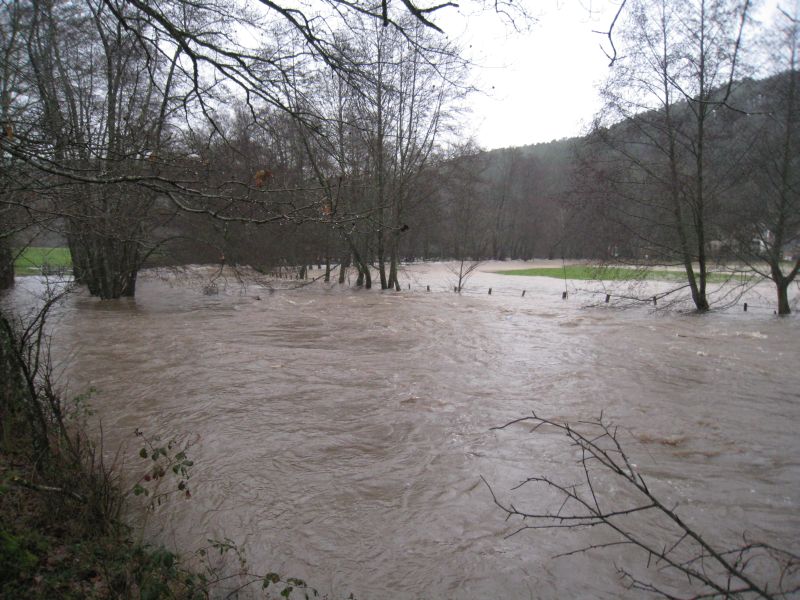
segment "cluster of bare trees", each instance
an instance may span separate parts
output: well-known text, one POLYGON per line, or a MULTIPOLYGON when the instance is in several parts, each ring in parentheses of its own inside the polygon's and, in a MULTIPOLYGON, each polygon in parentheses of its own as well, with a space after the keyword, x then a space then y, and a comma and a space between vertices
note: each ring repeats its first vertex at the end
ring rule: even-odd
POLYGON ((482 154, 470 143, 457 143, 453 128, 465 95, 465 61, 430 19, 447 3, 421 8, 411 1, 397 7, 330 0, 304 12, 267 1, 241 3, 169 1, 156 6, 137 0, 39 0, 4 2, 0 16, 0 195, 0 283, 12 284, 12 246, 21 246, 19 231, 56 230, 70 246, 76 278, 99 298, 135 294, 136 273, 149 260, 244 263, 259 267, 322 262, 355 267, 358 283, 370 288, 376 272, 382 289, 398 287, 398 264, 405 257, 458 259, 607 256, 682 267, 696 309, 709 309, 709 272, 731 262, 775 282, 780 314, 789 312, 788 290, 800 267, 795 255, 800 231, 798 192, 797 78, 798 10, 779 9, 776 28, 755 28, 749 0, 627 0, 613 27, 616 55, 604 90, 605 106, 589 139, 482 154), (566 201, 577 177, 584 183, 580 209, 566 201), (770 74, 771 80, 754 81, 744 76, 770 74), (570 152, 577 145, 581 159, 573 165, 570 152), (755 31, 771 32, 757 41, 755 31))
POLYGON ((696 310, 709 310, 708 275, 716 260, 736 262, 775 281, 780 315, 790 312, 787 291, 800 266, 796 256, 788 263, 800 237, 797 80, 798 4, 792 10, 780 9, 766 39, 756 39, 751 4, 748 0, 699 0, 687 3, 668 0, 630 0, 616 31, 619 53, 604 89, 605 105, 586 148, 585 167, 590 176, 594 209, 604 215, 614 233, 609 239, 609 254, 682 267, 696 310), (756 84, 745 75, 775 73, 771 80, 756 84))
POLYGON ((440 154, 465 89, 465 63, 431 19, 446 4, 420 7, 409 1, 401 7, 334 1, 301 11, 266 1, 247 3, 170 1, 157 6, 135 0, 4 2, 0 18, 2 213, 3 282, 10 284, 11 241, 19 230, 35 227, 60 231, 71 249, 76 279, 102 299, 135 294, 136 274, 148 258, 172 246, 203 259, 212 256, 263 264, 280 260, 354 262, 365 286, 371 286, 370 265, 377 266, 382 288, 395 287, 407 209, 421 200, 424 175, 440 154))
POLYGON ((357 87, 350 86, 341 73, 317 72, 313 78, 312 95, 299 96, 296 89, 289 90, 290 99, 315 118, 301 124, 298 133, 317 183, 324 192, 321 213, 341 240, 339 255, 345 263, 351 256, 358 271, 359 282, 371 287, 370 265, 374 263, 378 271, 381 289, 399 288, 398 275, 401 235, 409 229, 407 214, 426 194, 426 172, 437 162, 443 137, 453 125, 453 112, 466 90, 458 83, 464 79, 465 64, 451 43, 436 39, 429 29, 410 20, 404 21, 402 32, 385 28, 371 21, 362 20, 349 22, 348 36, 340 38, 341 51, 354 61, 367 59, 360 70, 357 87))
POLYGON ((126 4, 48 2, 16 3, 4 4, 3 29, 7 41, 3 65, 7 72, 2 147, 9 188, 4 197, 6 207, 24 208, 38 224, 62 228, 73 256, 77 280, 87 283, 93 295, 108 298, 134 294, 136 273, 148 251, 148 232, 154 227, 156 191, 135 183, 154 176, 153 160, 168 143, 167 122, 176 105, 175 77, 177 54, 169 58, 161 48, 162 38, 149 24, 140 20, 125 27, 115 12, 127 13, 126 4))
POLYGON ((345 22, 331 17, 324 33, 292 11, 263 23, 259 11, 237 12, 226 6, 189 6, 178 1, 156 8, 134 2, 89 1, 74 4, 52 0, 3 6, 4 122, 4 241, 31 225, 62 233, 71 251, 76 279, 102 299, 134 294, 137 271, 152 256, 179 262, 229 262, 265 267, 316 262, 355 266, 358 284, 370 287, 376 271, 382 288, 399 288, 398 265, 403 257, 466 258, 534 256, 531 228, 544 222, 538 210, 525 229, 516 215, 531 213, 528 199, 545 169, 536 158, 510 154, 508 167, 499 167, 470 144, 454 144, 467 66, 454 45, 435 31, 425 14, 411 10, 375 19, 374 13, 357 10, 345 22), (242 28, 269 40, 249 48, 231 41, 234 32, 242 28), (16 211, 22 218, 15 227, 10 217, 16 211))

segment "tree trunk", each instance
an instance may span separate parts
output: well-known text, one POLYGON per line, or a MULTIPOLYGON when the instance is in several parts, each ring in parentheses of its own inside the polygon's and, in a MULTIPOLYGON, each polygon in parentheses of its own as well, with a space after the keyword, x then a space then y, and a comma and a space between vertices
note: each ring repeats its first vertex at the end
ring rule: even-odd
POLYGON ((778 315, 787 315, 791 314, 791 310, 788 298, 788 291, 789 283, 787 279, 777 284, 778 304, 778 315))
POLYGON ((340 268, 338 281, 339 285, 344 284, 346 277, 346 273, 350 263, 350 255, 348 254, 341 259, 340 264, 340 268))
POLYGON ((14 286, 14 265, 13 254, 10 249, 5 238, 1 238, 0 241, 0 290, 7 289, 14 286))
POLYGON ((384 235, 382 229, 378 231, 378 238, 377 253, 379 268, 379 273, 381 289, 384 290, 389 287, 387 280, 385 265, 384 244, 384 235))
POLYGON ((73 277, 74 283, 81 285, 86 283, 85 277, 82 268, 84 260, 82 249, 75 236, 71 234, 68 230, 66 234, 67 240, 67 245, 71 256, 73 277))
POLYGON ((392 242, 390 252, 390 270, 388 284, 389 288, 394 287, 396 291, 400 291, 400 286, 398 278, 398 232, 392 232, 392 242))
POLYGON ((784 274, 780 267, 779 255, 775 255, 771 265, 771 279, 775 282, 778 299, 778 315, 787 315, 791 314, 791 310, 788 297, 788 290, 790 286, 795 280, 797 275, 800 270, 800 259, 796 260, 794 266, 788 274, 784 274))
POLYGON ((138 272, 140 265, 140 256, 138 244, 134 241, 121 240, 118 236, 109 237, 98 231, 93 231, 88 227, 82 228, 80 223, 70 223, 70 231, 68 241, 73 263, 73 271, 76 282, 85 284, 91 295, 104 299, 115 299, 134 296, 138 272))

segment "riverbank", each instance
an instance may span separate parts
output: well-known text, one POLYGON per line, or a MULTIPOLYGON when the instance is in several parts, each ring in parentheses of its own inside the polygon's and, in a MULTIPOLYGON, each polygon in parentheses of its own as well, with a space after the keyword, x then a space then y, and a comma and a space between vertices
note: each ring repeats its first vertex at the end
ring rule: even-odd
MULTIPOLYGON (((177 556, 162 548, 146 547, 135 543, 130 536, 130 529, 119 522, 104 523, 93 519, 86 512, 87 495, 97 494, 99 490, 82 487, 65 490, 62 476, 56 484, 36 471, 21 452, 0 451, 0 599, 44 599, 179 598, 205 597, 201 583, 197 576, 180 568, 177 556)), ((68 468, 68 465, 54 465, 54 468, 68 468)), ((122 503, 122 498, 118 497, 113 500, 122 503)))
MULTIPOLYGON (((108 465, 101 447, 86 434, 87 396, 69 398, 55 384, 49 350, 49 340, 44 326, 53 303, 48 302, 24 324, 0 310, 0 598, 15 599, 193 598, 206 596, 203 579, 181 567, 177 555, 162 548, 148 547, 134 541, 131 528, 122 518, 128 496, 121 486, 116 464, 108 465)), ((160 453, 152 463, 160 468, 160 453)))

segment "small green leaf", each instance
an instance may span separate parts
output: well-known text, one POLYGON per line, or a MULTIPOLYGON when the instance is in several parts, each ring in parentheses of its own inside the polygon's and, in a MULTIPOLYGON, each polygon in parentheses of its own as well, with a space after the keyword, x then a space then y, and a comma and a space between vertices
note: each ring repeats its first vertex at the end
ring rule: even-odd
POLYGON ((147 458, 148 454, 147 449, 144 447, 142 447, 139 453, 139 456, 142 458, 147 458))

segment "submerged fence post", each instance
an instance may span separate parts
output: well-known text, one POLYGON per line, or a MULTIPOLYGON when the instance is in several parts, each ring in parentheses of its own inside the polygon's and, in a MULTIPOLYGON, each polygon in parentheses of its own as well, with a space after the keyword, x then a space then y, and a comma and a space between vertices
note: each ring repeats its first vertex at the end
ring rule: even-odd
POLYGON ((526 291, 527 290, 523 290, 522 293, 521 297, 525 297, 526 291))
POLYGON ((488 293, 488 295, 491 295, 492 293, 492 288, 489 288, 488 293))
POLYGON ((746 301, 743 305, 744 312, 747 312, 748 310, 748 304, 746 301))
POLYGON ((656 306, 657 306, 657 298, 655 295, 653 298, 653 305, 656 306))
POLYGON ((606 294, 605 301, 605 303, 609 303, 610 301, 611 296, 610 294, 606 294))
POLYGON ((427 285, 426 287, 426 291, 429 292, 430 292, 430 285, 427 285))
POLYGON ((562 300, 566 300, 568 295, 567 291, 563 291, 565 292, 562 292, 562 300))

